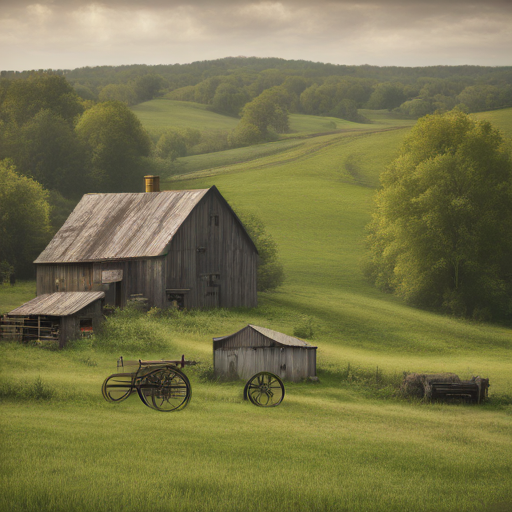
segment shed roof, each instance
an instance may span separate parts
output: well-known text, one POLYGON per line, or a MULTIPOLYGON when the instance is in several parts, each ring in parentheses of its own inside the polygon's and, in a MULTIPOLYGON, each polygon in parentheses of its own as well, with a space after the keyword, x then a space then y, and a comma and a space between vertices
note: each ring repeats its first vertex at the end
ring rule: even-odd
POLYGON ((128 193, 88 194, 83 197, 74 210, 43 252, 39 256, 34 263, 64 263, 161 256, 165 253, 167 246, 179 228, 194 208, 210 189, 167 191, 155 193, 128 193))
POLYGON ((231 338, 235 336, 246 329, 252 329, 258 332, 264 336, 270 339, 283 346, 317 348, 298 338, 287 335, 270 329, 257 326, 249 324, 249 325, 237 332, 223 337, 213 338, 213 342, 225 340, 231 338))
POLYGON ((68 316, 76 313, 98 299, 103 299, 106 293, 101 292, 58 292, 50 294, 44 294, 39 296, 11 311, 8 315, 19 316, 39 315, 60 316, 68 316))

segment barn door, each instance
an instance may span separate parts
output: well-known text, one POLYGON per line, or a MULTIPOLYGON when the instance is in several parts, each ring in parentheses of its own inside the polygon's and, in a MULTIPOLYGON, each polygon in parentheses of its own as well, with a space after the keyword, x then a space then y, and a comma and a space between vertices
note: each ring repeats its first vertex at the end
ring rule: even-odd
POLYGON ((203 307, 208 308, 216 308, 220 307, 220 286, 219 282, 220 276, 219 274, 215 274, 205 273, 200 276, 201 290, 203 298, 203 307))

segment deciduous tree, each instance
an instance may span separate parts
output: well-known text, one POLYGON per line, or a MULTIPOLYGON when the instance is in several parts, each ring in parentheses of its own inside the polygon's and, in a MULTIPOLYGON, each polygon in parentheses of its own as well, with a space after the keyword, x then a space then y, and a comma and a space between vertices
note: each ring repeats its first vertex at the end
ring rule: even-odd
POLYGON ((397 158, 382 175, 382 188, 376 195, 376 210, 370 225, 369 243, 371 256, 367 269, 368 276, 380 287, 397 293, 412 303, 432 307, 441 307, 455 314, 483 318, 512 317, 512 157, 499 132, 487 122, 476 121, 458 110, 446 114, 427 116, 419 120, 404 144, 397 158))
POLYGON ((84 113, 76 127, 76 131, 78 135, 88 148, 92 165, 92 177, 95 189, 104 192, 135 191, 140 189, 144 172, 141 164, 140 157, 149 155, 151 144, 149 137, 138 119, 124 103, 111 101, 98 104, 84 113))
POLYGON ((17 277, 27 278, 32 277, 34 272, 32 263, 48 242, 50 237, 50 208, 48 202, 48 194, 39 183, 29 178, 19 175, 12 163, 4 159, 0 164, 0 263, 5 270, 12 266, 17 277))

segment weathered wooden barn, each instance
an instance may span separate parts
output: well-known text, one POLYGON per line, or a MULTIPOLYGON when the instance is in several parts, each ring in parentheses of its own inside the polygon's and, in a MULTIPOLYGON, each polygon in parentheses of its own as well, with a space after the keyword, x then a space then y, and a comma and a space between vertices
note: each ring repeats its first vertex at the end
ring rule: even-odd
POLYGON ((102 308, 102 302, 105 296, 104 292, 59 292, 50 294, 44 294, 37 297, 10 312, 0 323, 1 338, 26 342, 41 341, 57 341, 62 348, 69 339, 75 339, 81 336, 90 336, 99 326, 103 319, 102 308))
POLYGON ((214 185, 211 189, 136 193, 86 194, 67 220, 35 262, 37 275, 37 295, 81 291, 104 291, 106 304, 123 307, 132 296, 146 297, 149 306, 199 308, 228 307, 255 307, 257 303, 257 249, 236 215, 214 185))
POLYGON ((284 379, 296 382, 309 377, 316 377, 316 353, 317 347, 311 345, 300 339, 265 328, 253 325, 249 325, 235 333, 227 336, 214 338, 213 343, 214 369, 215 375, 222 377, 236 377, 246 380, 261 371, 268 371, 284 379))

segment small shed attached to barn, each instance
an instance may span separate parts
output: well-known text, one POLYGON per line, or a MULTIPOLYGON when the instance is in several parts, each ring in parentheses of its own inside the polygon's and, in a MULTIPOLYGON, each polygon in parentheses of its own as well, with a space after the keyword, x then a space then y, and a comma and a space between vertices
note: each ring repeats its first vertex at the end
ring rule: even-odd
POLYGON ((68 340, 77 338, 81 336, 88 336, 98 329, 103 318, 102 309, 102 303, 105 297, 105 292, 60 292, 41 295, 13 310, 0 321, 1 338, 6 339, 12 339, 25 342, 36 341, 53 341, 58 342, 60 347, 64 346, 68 340))
POLYGON ((317 348, 300 339, 265 328, 253 325, 249 325, 234 334, 221 337, 213 338, 214 371, 216 376, 237 377, 246 380, 258 372, 267 371, 279 376, 280 378, 296 382, 309 377, 316 377, 316 352, 317 348))

